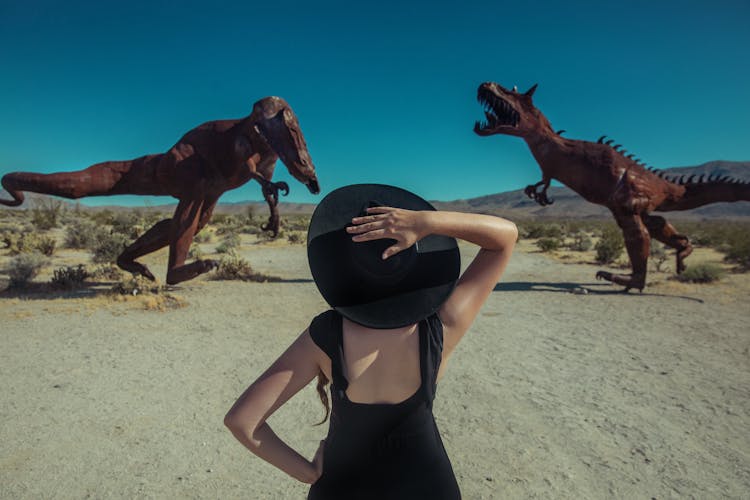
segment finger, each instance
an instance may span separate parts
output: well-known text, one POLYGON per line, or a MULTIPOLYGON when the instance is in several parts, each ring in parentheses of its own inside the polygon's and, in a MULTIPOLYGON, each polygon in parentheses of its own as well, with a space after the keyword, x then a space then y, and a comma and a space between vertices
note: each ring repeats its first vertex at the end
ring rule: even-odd
POLYGON ((383 224, 382 221, 377 221, 375 222, 371 222, 355 226, 347 226, 346 231, 352 234, 357 234, 379 229, 381 228, 383 224))
POLYGON ((393 256, 407 248, 409 247, 400 243, 392 246, 385 250, 382 255, 383 260, 393 256))
POLYGON ((352 224, 361 224, 376 221, 384 218, 386 216, 382 214, 371 214, 373 215, 360 216, 352 218, 352 224))
POLYGON ((370 207, 366 210, 368 214, 385 214, 387 213, 395 210, 395 208, 387 206, 379 206, 377 207, 370 207))
POLYGON ((362 234, 358 234, 352 237, 352 241, 359 242, 367 241, 389 237, 386 233, 384 229, 379 229, 367 232, 362 234))

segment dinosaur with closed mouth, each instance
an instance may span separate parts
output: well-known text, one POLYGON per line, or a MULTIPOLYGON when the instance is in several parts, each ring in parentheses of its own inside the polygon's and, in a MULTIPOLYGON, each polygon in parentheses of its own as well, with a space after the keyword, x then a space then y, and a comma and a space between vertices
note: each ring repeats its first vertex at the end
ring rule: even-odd
POLYGON ((542 171, 542 181, 525 187, 525 194, 543 206, 551 204, 546 192, 552 179, 559 181, 590 202, 608 207, 623 233, 632 271, 629 275, 598 271, 596 277, 624 286, 626 292, 632 288, 644 290, 651 239, 655 239, 676 250, 676 271, 681 274, 686 268, 684 260, 692 251, 690 241, 661 216, 651 215, 652 211, 669 211, 686 210, 717 202, 750 201, 750 184, 726 176, 674 177, 661 170, 648 167, 613 141, 603 136, 596 142, 568 139, 561 136, 562 131, 555 132, 547 118, 534 105, 532 100, 537 84, 522 94, 515 88, 509 90, 494 82, 485 82, 478 87, 477 99, 484 109, 485 120, 476 122, 474 132, 481 136, 504 134, 523 138, 542 171))
POLYGON ((158 222, 124 250, 116 261, 122 269, 155 280, 148 267, 134 260, 169 245, 167 284, 174 284, 191 279, 216 267, 218 262, 208 259, 185 263, 193 237, 208 223, 221 194, 255 179, 260 185, 271 212, 268 223, 261 228, 277 236, 279 228, 278 193, 288 194, 289 188, 285 182, 271 182, 277 160, 281 159, 293 177, 305 185, 313 195, 320 192, 317 176, 296 116, 286 100, 272 96, 261 99, 254 104, 251 114, 244 118, 213 121, 207 122, 189 131, 168 152, 149 155, 126 161, 110 161, 96 164, 79 171, 45 174, 25 172, 16 172, 5 174, 0 182, 13 199, 0 199, 0 204, 19 207, 24 201, 24 190, 72 199, 90 196, 103 196, 123 194, 142 195, 168 195, 180 200, 172 218, 158 222))

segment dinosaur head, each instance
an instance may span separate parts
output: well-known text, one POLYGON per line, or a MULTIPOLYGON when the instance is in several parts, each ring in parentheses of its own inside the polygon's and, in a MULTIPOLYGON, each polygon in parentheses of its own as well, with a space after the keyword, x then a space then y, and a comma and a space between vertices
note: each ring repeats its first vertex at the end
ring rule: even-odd
POLYGON ((297 117, 287 102, 282 98, 271 96, 259 100, 254 104, 252 114, 255 130, 268 144, 286 166, 292 176, 302 183, 306 185, 311 193, 318 194, 320 190, 314 166, 310 157, 297 117))
POLYGON ((532 103, 532 97, 537 88, 536 84, 524 93, 520 93, 514 88, 509 90, 494 82, 485 82, 478 87, 477 98, 484 108, 486 120, 476 122, 474 129, 475 133, 482 136, 501 134, 526 137, 545 128, 551 128, 548 121, 532 103))

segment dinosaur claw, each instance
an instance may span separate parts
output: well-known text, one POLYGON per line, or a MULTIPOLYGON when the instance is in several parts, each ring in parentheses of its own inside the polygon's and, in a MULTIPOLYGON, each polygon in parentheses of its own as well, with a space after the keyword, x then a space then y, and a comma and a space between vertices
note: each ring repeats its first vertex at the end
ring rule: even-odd
POLYGON ((280 182, 276 183, 276 188, 281 191, 283 196, 287 196, 289 193, 289 187, 287 183, 285 182, 280 182))

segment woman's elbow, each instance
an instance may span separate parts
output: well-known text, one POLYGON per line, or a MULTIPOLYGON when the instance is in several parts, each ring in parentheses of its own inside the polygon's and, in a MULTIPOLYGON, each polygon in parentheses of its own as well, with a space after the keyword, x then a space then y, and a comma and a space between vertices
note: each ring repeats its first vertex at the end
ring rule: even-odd
POLYGON ((246 436, 249 438, 257 427, 257 424, 255 424, 245 417, 245 418, 232 409, 224 416, 224 425, 235 435, 241 435, 246 436))

